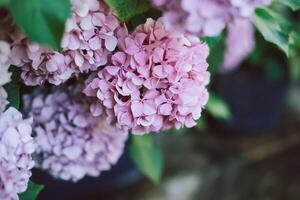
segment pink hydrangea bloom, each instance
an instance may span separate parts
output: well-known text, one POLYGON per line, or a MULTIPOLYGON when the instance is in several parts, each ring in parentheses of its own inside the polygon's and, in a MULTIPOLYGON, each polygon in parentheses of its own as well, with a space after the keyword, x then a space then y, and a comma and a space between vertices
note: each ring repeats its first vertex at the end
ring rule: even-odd
POLYGON ((253 49, 254 43, 254 35, 253 26, 251 23, 251 19, 255 9, 259 7, 269 6, 273 0, 152 0, 152 3, 163 10, 163 19, 170 29, 180 32, 185 32, 198 35, 199 36, 211 36, 209 37, 218 36, 227 26, 229 34, 227 41, 226 55, 225 62, 222 70, 234 69, 244 60, 253 49))
POLYGON ((143 134, 149 132, 156 132, 173 127, 179 128, 183 126, 191 127, 195 125, 195 121, 200 117, 202 110, 208 99, 208 93, 206 89, 210 76, 207 70, 208 65, 206 61, 209 51, 207 45, 200 42, 198 38, 174 34, 166 30, 163 24, 159 21, 155 21, 148 19, 146 23, 137 27, 135 31, 121 42, 119 47, 120 51, 115 53, 112 57, 112 64, 106 67, 96 75, 91 76, 84 91, 87 96, 91 96, 95 101, 91 106, 91 110, 94 115, 100 114, 103 109, 108 116, 108 121, 115 124, 120 128, 131 131, 135 134, 143 134))
POLYGON ((163 10, 163 20, 170 28, 199 35, 197 36, 218 36, 229 23, 236 18, 250 18, 254 12, 255 8, 269 5, 273 0, 200 0, 152 0, 153 4, 157 6, 163 10))
POLYGON ((252 51, 255 45, 254 42, 255 41, 254 34, 254 28, 252 24, 249 20, 244 20, 240 19, 242 20, 236 20, 228 26, 227 37, 226 46, 227 46, 224 57, 224 61, 222 69, 223 71, 227 71, 232 70, 242 62, 252 51))
POLYGON ((58 85, 64 82, 73 76, 83 73, 95 70, 100 66, 106 65, 109 54, 116 49, 118 37, 127 33, 126 28, 120 23, 116 17, 103 2, 102 0, 72 0, 72 12, 71 16, 66 23, 65 33, 61 45, 63 49, 62 53, 57 52, 41 46, 22 37, 14 40, 11 58, 11 63, 22 68, 22 78, 27 85, 36 85, 41 84, 47 81, 53 84, 58 85))
POLYGON ((0 200, 18 200, 18 193, 22 193, 27 189, 27 185, 31 174, 31 170, 34 165, 34 162, 31 156, 35 149, 35 145, 32 137, 31 136, 31 120, 24 120, 20 112, 13 108, 10 108, 4 112, 0 114, 0 200))
POLYGON ((37 145, 36 155, 39 168, 46 170, 53 176, 65 180, 71 180, 75 182, 87 175, 92 176, 98 176, 102 171, 110 169, 112 165, 116 163, 123 152, 128 133, 108 124, 105 119, 105 114, 94 118, 89 111, 89 104, 82 92, 82 87, 75 87, 63 88, 58 88, 53 92, 49 94, 44 91, 38 90, 39 94, 25 97, 24 100, 25 109, 34 119, 33 128, 37 145))
POLYGON ((25 39, 19 43, 13 45, 11 56, 11 64, 21 67, 22 69, 21 77, 26 85, 33 85, 42 84, 47 81, 53 84, 58 85, 67 80, 73 75, 74 71, 73 69, 69 67, 70 59, 68 61, 67 57, 60 53, 51 50, 47 48, 31 42, 25 39))

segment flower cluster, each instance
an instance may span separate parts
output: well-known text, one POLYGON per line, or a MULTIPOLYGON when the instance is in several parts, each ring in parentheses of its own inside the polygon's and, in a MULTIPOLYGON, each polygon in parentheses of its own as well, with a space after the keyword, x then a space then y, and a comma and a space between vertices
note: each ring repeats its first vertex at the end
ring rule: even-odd
POLYGON ((253 14, 256 8, 264 7, 270 5, 272 2, 272 0, 242 0, 244 1, 238 0, 229 0, 230 2, 230 6, 234 7, 233 8, 233 12, 235 12, 235 14, 240 16, 243 17, 251 17, 253 14))
POLYGON ((36 156, 38 161, 38 167, 48 171, 52 176, 65 180, 77 181, 81 179, 86 175, 93 176, 98 176, 102 171, 110 169, 112 165, 116 163, 123 152, 128 133, 108 124, 105 119, 105 114, 94 118, 89 111, 89 105, 81 92, 83 88, 79 87, 57 88, 53 92, 49 93, 45 91, 38 90, 38 95, 25 96, 24 101, 25 109, 33 118, 33 130, 37 145, 36 156))
POLYGON ((7 96, 6 92, 2 86, 9 82, 10 80, 11 73, 8 72, 9 67, 8 60, 10 53, 10 46, 7 42, 3 41, 0 41, 0 112, 3 112, 5 109, 8 102, 7 101, 7 96))
POLYGON ((247 18, 251 17, 255 9, 255 8, 265 6, 270 4, 272 0, 205 0, 152 0, 153 4, 159 7, 164 11, 163 15, 163 19, 165 23, 174 29, 187 32, 194 34, 205 36, 215 36, 219 35, 226 26, 237 18, 247 18))
POLYGON ((225 27, 228 16, 227 13, 227 9, 228 8, 224 9, 227 4, 221 0, 200 0, 202 1, 194 0, 152 0, 154 4, 159 7, 163 10, 163 20, 167 27, 180 32, 187 32, 193 34, 209 36, 218 36, 225 27))
POLYGON ((164 11, 163 15, 163 19, 167 26, 180 32, 186 32, 192 34, 196 34, 200 36, 211 36, 209 37, 218 36, 227 26, 229 34, 227 44, 226 54, 223 69, 233 69, 252 51, 254 44, 254 33, 251 21, 251 18, 256 8, 266 6, 270 4, 273 0, 193 0, 152 0, 153 4, 160 8, 164 11), (245 38, 236 37, 237 34, 245 38))
POLYGON ((149 132, 156 132, 173 127, 179 128, 183 126, 191 127, 195 125, 195 121, 200 117, 202 110, 208 99, 208 93, 206 89, 210 76, 207 70, 208 65, 206 61, 209 51, 207 45, 200 42, 198 38, 174 34, 166 30, 165 26, 159 21, 155 21, 148 19, 146 23, 137 27, 134 32, 120 43, 119 51, 112 56, 112 64, 107 66, 96 75, 90 78, 84 91, 87 96, 91 96, 96 101, 91 105, 91 110, 94 115, 102 114, 101 109, 102 105, 110 123, 116 123, 117 126, 125 130, 129 130, 136 134, 143 134, 149 132))
POLYGON ((0 87, 0 113, 1 113, 5 110, 8 103, 7 98, 8 96, 4 88, 2 87, 0 87))
POLYGON ((156 21, 149 19, 129 34, 124 24, 122 24, 102 0, 71 0, 72 6, 72 12, 70 17, 67 21, 61 45, 63 52, 58 52, 31 41, 12 25, 12 33, 9 37, 11 46, 4 42, 0 42, 0 183, 0 198, 5 200, 18 199, 17 195, 25 190, 34 164, 31 154, 35 154, 36 166, 48 172, 54 177, 64 180, 76 182, 87 176, 99 176, 102 172, 110 169, 118 160, 122 154, 128 137, 128 132, 141 135, 150 132, 157 132, 171 128, 191 127, 195 125, 208 99, 208 92, 206 88, 210 78, 207 60, 209 52, 208 46, 195 37, 168 30, 161 20, 156 21), (21 114, 14 108, 5 109, 7 102, 7 94, 2 86, 11 80, 8 70, 8 63, 18 66, 21 71, 21 77, 25 84, 33 86, 48 82, 59 87, 41 87, 23 98, 23 110, 30 120, 23 120, 21 114), (91 73, 85 84, 77 80, 74 85, 62 84, 72 77, 76 77, 83 73, 91 73), (32 131, 35 142, 31 136, 32 131))
POLYGON ((57 52, 30 41, 23 36, 14 40, 12 50, 11 63, 22 68, 22 78, 26 85, 38 85, 47 81, 53 84, 58 85, 64 82, 73 76, 95 70, 100 66, 107 64, 108 57, 117 45, 118 37, 123 37, 127 32, 126 28, 122 25, 105 4, 100 0, 72 0, 72 12, 71 17, 67 20, 65 32, 61 45, 63 49, 62 53, 57 52))
POLYGON ((224 57, 224 62, 222 68, 223 71, 229 71, 240 65, 243 60, 251 53, 255 45, 254 30, 254 28, 252 24, 249 20, 241 19, 240 20, 236 20, 232 23, 228 25, 228 27, 226 45, 227 46, 224 57))
POLYGON ((28 119, 26 120, 22 119, 22 114, 14 108, 9 108, 4 112, 0 114, 0 200, 18 200, 18 193, 21 193, 25 191, 27 187, 27 184, 31 175, 31 170, 34 165, 34 162, 31 156, 35 149, 35 145, 31 136, 31 121, 33 120, 28 119))
POLYGON ((10 53, 10 46, 7 42, 3 41, 0 41, 0 86, 2 86, 10 81, 10 73, 8 71, 9 66, 8 61, 8 60, 10 53))

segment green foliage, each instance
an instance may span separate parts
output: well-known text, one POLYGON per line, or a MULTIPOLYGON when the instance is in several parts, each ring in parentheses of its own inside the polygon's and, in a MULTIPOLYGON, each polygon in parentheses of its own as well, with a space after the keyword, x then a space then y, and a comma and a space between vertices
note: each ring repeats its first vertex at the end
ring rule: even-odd
POLYGON ((224 61, 225 43, 225 34, 223 31, 223 33, 216 37, 206 37, 200 38, 201 40, 207 43, 210 49, 210 53, 208 59, 209 67, 208 69, 212 75, 216 74, 218 71, 220 66, 223 62, 224 61))
POLYGON ((255 49, 254 50, 249 57, 247 61, 248 61, 249 67, 255 68, 261 72, 268 81, 273 82, 277 82, 281 80, 285 79, 286 71, 286 70, 288 66, 288 59, 283 52, 272 43, 267 42, 260 34, 257 34, 256 37, 255 49))
POLYGON ((293 11, 296 11, 300 9, 300 0, 275 0, 274 2, 278 3, 283 4, 290 7, 293 11))
POLYGON ((69 0, 10 0, 8 7, 14 20, 17 24, 24 32, 30 39, 41 44, 46 45, 54 49, 59 50, 62 36, 64 31, 65 23, 70 14, 70 9, 71 5, 69 0))
POLYGON ((130 22, 131 28, 134 28, 141 24, 144 24, 146 22, 147 18, 158 19, 160 16, 161 18, 161 12, 159 10, 152 8, 148 10, 148 11, 141 14, 135 16, 131 18, 130 22))
POLYGON ((212 37, 201 37, 200 40, 207 43, 210 49, 211 48, 212 48, 219 44, 221 42, 222 42, 223 37, 224 37, 223 33, 218 36, 212 37))
POLYGON ((18 84, 11 82, 7 84, 4 87, 4 88, 6 91, 8 95, 9 106, 13 107, 17 109, 21 108, 20 107, 20 86, 18 84))
POLYGON ((151 8, 150 2, 147 0, 106 0, 107 4, 115 11, 119 18, 121 20, 125 22, 126 22, 135 16, 143 13, 147 11, 151 8))
POLYGON ((159 148, 155 146, 153 138, 153 136, 149 134, 142 136, 134 136, 131 138, 131 142, 129 148, 129 152, 134 162, 141 172, 151 180, 157 184, 160 180, 162 175, 163 165, 163 157, 162 153, 159 148))
POLYGON ((198 121, 197 119, 197 123, 196 128, 199 130, 204 130, 206 127, 206 123, 204 118, 202 116, 198 121))
POLYGON ((9 4, 10 0, 0 0, 0 6, 4 5, 4 6, 9 4))
POLYGON ((282 67, 279 62, 274 59, 268 58, 266 58, 265 61, 265 67, 264 65, 263 69, 266 75, 267 80, 272 81, 270 82, 279 81, 283 78, 283 73, 282 67))
POLYGON ((20 86, 19 82, 20 78, 20 71, 17 67, 13 66, 11 66, 9 70, 12 74, 11 78, 11 82, 10 82, 5 85, 4 84, 4 89, 5 89, 8 95, 9 106, 13 107, 17 109, 21 108, 20 107, 21 96, 20 91, 20 86))
POLYGON ((290 76, 292 81, 297 82, 299 83, 300 81, 300 65, 299 67, 300 60, 300 56, 296 56, 292 57, 289 61, 289 74, 290 76))
POLYGON ((300 25, 299 27, 295 24, 294 26, 298 28, 293 29, 294 30, 290 32, 289 36, 290 36, 289 40, 289 44, 291 49, 290 53, 291 55, 291 57, 300 56, 299 51, 300 53, 300 25))
POLYGON ((212 93, 210 93, 210 97, 208 102, 206 106, 206 111, 212 115, 214 117, 218 119, 224 120, 228 120, 232 117, 228 104, 220 97, 212 93))
POLYGON ((30 181, 28 185, 27 191, 24 191, 26 192, 20 194, 19 196, 20 200, 34 200, 36 199, 38 195, 44 187, 43 185, 39 185, 30 181))
MULTIPOLYGON (((299 82, 300 80, 300 65, 299 67, 300 59, 300 30, 297 30, 296 29, 290 33, 290 44, 292 49, 291 52, 291 56, 289 60, 289 69, 291 80, 299 82)), ((300 29, 300 27, 298 28, 300 29)))
POLYGON ((290 51, 289 40, 289 35, 292 27, 288 20, 287 20, 282 16, 275 12, 269 9, 265 8, 266 9, 260 8, 256 10, 254 18, 254 23, 256 27, 267 41, 271 42, 277 45, 280 49, 284 51, 287 56, 289 56, 290 51))

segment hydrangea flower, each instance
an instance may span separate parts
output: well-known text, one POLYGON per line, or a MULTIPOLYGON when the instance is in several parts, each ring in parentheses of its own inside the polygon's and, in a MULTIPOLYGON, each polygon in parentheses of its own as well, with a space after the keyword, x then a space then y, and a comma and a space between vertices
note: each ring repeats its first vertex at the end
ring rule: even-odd
POLYGON ((0 87, 0 113, 2 113, 5 109, 8 104, 7 98, 8 96, 4 88, 2 87, 0 87))
POLYGON ((32 137, 31 136, 31 124, 32 120, 28 119, 24 120, 21 113, 14 108, 11 107, 4 112, 0 114, 0 200, 18 200, 18 193, 22 193, 27 189, 27 185, 31 174, 31 170, 34 166, 34 162, 31 156, 35 149, 35 145, 32 137))
POLYGON ((226 4, 221 0, 200 0, 202 1, 194 0, 152 0, 155 5, 160 7, 163 11, 163 16, 162 18, 167 27, 180 32, 187 32, 193 34, 209 36, 215 36, 219 35, 226 25, 227 17, 228 19, 226 4))
POLYGON ((230 4, 234 9, 233 13, 234 12, 235 12, 242 17, 251 17, 253 14, 256 8, 263 7, 270 5, 272 2, 272 0, 230 0, 230 4))
POLYGON ((10 81, 11 72, 10 74, 8 71, 9 68, 8 59, 11 52, 10 50, 10 46, 7 42, 3 41, 0 41, 0 86, 2 86, 10 81))
POLYGON ((135 31, 120 43, 119 51, 112 56, 112 64, 107 66, 96 75, 91 76, 87 83, 84 93, 94 99, 94 103, 91 106, 91 110, 94 115, 102 114, 103 110, 108 116, 108 121, 115 124, 120 128, 131 131, 135 134, 143 134, 149 132, 156 132, 173 127, 179 128, 183 126, 191 127, 195 125, 195 121, 200 117, 202 110, 208 99, 208 93, 206 87, 209 81, 210 76, 207 70, 208 65, 206 60, 209 53, 207 45, 200 42, 198 38, 174 34, 166 30, 165 26, 159 21, 148 19, 146 23, 137 27, 135 31))
POLYGON ((223 70, 233 69, 244 60, 253 49, 254 43, 254 35, 253 26, 251 22, 251 18, 256 8, 270 5, 273 0, 152 0, 153 4, 163 10, 163 19, 168 27, 179 32, 186 32, 191 34, 195 34, 199 36, 207 36, 211 37, 220 35, 223 30, 227 27, 229 33, 227 41, 227 46, 225 56, 225 62, 223 65, 223 70))
POLYGON ((218 36, 223 30, 227 25, 237 18, 250 18, 254 12, 255 8, 269 5, 273 0, 200 0, 152 0, 153 4, 157 6, 163 10, 163 19, 165 23, 174 29, 191 33, 203 36, 218 36))
POLYGON ((7 42, 3 41, 0 41, 0 112, 3 112, 5 109, 8 103, 7 100, 7 94, 3 87, 1 87, 10 81, 11 73, 8 71, 9 67, 8 60, 10 53, 10 46, 7 42))
POLYGON ((224 57, 224 61, 223 65, 221 69, 224 71, 228 71, 232 70, 242 62, 252 51, 255 45, 255 43, 254 28, 252 24, 249 20, 242 19, 240 20, 236 20, 228 26, 226 45, 227 46, 224 57))
POLYGON ((82 92, 82 88, 78 86, 79 87, 59 88, 49 94, 45 91, 38 91, 40 94, 24 97, 24 103, 26 112, 32 116, 34 121, 33 126, 33 130, 37 145, 36 156, 38 161, 37 167, 47 171, 54 177, 64 180, 78 181, 87 175, 92 176, 98 176, 103 170, 108 170, 116 163, 123 152, 128 133, 108 124, 105 120, 106 116, 102 115, 94 118, 89 111, 89 104, 82 92))
POLYGON ((14 40, 11 58, 11 63, 22 68, 22 72, 21 76, 26 85, 36 85, 41 84, 47 81, 53 84, 58 85, 64 82, 73 76, 90 71, 96 70, 100 66, 107 64, 108 57, 116 47, 118 38, 127 33, 126 28, 119 22, 117 18, 105 4, 102 0, 72 0, 72 12, 71 16, 67 21, 64 35, 61 45, 64 51, 60 53, 34 43, 23 37, 14 40))

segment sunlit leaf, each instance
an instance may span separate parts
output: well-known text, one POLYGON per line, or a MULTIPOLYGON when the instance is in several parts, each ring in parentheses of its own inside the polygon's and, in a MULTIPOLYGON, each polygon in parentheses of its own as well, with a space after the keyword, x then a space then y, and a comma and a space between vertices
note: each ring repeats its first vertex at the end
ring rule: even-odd
POLYGON ((131 157, 136 165, 145 176, 146 176, 154 182, 157 183, 160 181, 162 173, 163 165, 163 158, 162 154, 160 150, 154 143, 152 135, 148 134, 149 135, 139 136, 133 136, 129 148, 129 150, 131 157))
POLYGON ((28 186, 27 190, 23 193, 22 192, 19 196, 20 200, 35 200, 40 192, 41 192, 44 187, 43 185, 39 185, 30 181, 28 185, 28 186))
POLYGON ((10 0, 9 9, 14 20, 17 24, 31 40, 48 46, 57 50, 61 48, 60 47, 61 41, 65 27, 65 23, 70 14, 70 9, 71 5, 69 0, 10 0))
POLYGON ((205 108, 207 112, 211 114, 214 117, 218 119, 227 120, 229 120, 231 117, 231 113, 228 104, 220 97, 211 93, 210 96, 209 100, 205 108))
POLYGON ((254 18, 254 23, 256 27, 266 40, 275 44, 282 50, 283 50, 288 57, 289 54, 289 34, 287 29, 289 25, 284 19, 279 17, 281 15, 277 15, 273 12, 267 9, 263 9, 261 8, 256 10, 254 18))
POLYGON ((127 21, 131 19, 133 17, 140 14, 145 12, 151 8, 150 3, 148 0, 106 0, 107 3, 122 21, 127 21))
POLYGON ((286 5, 290 7, 293 11, 296 11, 300 9, 300 0, 275 0, 274 2, 286 5))
POLYGON ((210 48, 210 53, 208 58, 209 68, 208 67, 209 72, 213 75, 217 73, 218 72, 220 67, 223 63, 224 59, 225 46, 225 33, 223 33, 216 37, 204 37, 200 38, 202 42, 203 41, 206 42, 210 48))

